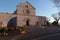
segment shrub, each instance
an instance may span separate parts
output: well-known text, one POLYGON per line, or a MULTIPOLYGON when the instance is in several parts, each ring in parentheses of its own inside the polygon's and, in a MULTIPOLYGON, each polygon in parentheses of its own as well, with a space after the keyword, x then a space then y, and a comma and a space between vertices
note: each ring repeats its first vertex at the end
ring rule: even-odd
POLYGON ((3 32, 7 32, 8 31, 7 27, 4 27, 0 29, 1 34, 3 32))
POLYGON ((21 31, 27 31, 27 30, 26 26, 18 26, 17 30, 18 29, 21 31))

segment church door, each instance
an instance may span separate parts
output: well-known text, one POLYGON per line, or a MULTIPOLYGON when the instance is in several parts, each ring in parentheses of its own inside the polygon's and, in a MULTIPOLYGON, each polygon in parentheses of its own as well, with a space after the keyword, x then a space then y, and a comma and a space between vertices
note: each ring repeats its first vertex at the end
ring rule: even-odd
POLYGON ((29 26, 29 20, 26 21, 26 26, 29 26))

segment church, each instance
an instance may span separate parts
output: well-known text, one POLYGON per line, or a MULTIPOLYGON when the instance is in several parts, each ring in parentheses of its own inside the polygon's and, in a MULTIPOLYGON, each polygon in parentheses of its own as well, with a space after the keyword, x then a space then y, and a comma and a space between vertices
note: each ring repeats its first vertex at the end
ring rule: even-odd
POLYGON ((35 14, 36 10, 35 12, 36 8, 32 6, 29 2, 25 2, 20 4, 19 4, 16 9, 17 10, 13 12, 15 13, 10 14, 12 13, 6 13, 0 12, 0 28, 3 27, 14 27, 27 25, 26 26, 32 25, 36 25, 38 22, 39 25, 44 24, 46 24, 46 20, 47 21, 45 16, 36 16, 35 14))

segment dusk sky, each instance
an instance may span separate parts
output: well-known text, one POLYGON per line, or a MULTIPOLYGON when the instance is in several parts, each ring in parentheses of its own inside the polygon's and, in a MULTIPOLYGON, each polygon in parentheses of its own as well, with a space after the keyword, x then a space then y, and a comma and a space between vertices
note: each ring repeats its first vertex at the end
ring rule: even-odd
POLYGON ((27 1, 31 4, 36 8, 36 15, 39 16, 45 16, 49 18, 51 17, 51 15, 58 12, 58 9, 54 6, 53 2, 52 2, 49 0, 0 0, 0 12, 4 12, 7 13, 5 12, 12 13, 16 10, 16 6, 19 5, 19 4, 27 1))

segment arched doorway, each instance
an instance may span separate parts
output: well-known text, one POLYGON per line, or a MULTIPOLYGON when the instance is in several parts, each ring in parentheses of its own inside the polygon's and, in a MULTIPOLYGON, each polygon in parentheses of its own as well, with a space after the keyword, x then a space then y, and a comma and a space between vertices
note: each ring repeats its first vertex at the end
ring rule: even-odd
POLYGON ((26 26, 29 26, 29 20, 26 21, 26 26))
POLYGON ((7 24, 8 30, 8 34, 11 35, 16 35, 17 31, 16 32, 17 22, 17 17, 14 17, 10 19, 7 24))
POLYGON ((7 27, 16 27, 17 23, 17 17, 14 17, 10 19, 7 24, 7 27))

